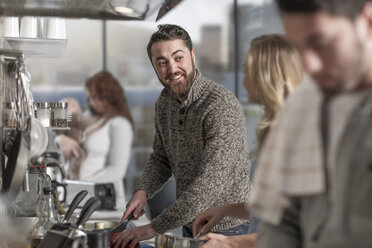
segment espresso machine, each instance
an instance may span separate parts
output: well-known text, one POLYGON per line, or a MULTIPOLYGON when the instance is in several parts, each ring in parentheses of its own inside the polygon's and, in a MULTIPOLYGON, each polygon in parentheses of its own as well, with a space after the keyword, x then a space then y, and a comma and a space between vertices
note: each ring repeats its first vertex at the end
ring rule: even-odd
POLYGON ((0 233, 0 247, 14 247, 8 244, 15 241, 21 241, 26 239, 26 235, 32 226, 37 214, 38 204, 40 196, 43 192, 43 188, 49 188, 53 186, 53 181, 47 172, 47 165, 53 166, 56 161, 49 157, 43 156, 48 142, 47 130, 39 119, 36 118, 35 113, 34 102, 30 87, 30 75, 27 70, 22 52, 13 50, 0 49, 0 148, 0 222, 8 227, 0 233))
MULTIPOLYGON (((45 212, 45 199, 46 189, 51 194, 59 189, 62 194, 61 202, 67 200, 67 191, 70 208, 73 212, 77 206, 82 206, 83 215, 79 217, 77 224, 85 222, 96 209, 113 209, 115 205, 115 190, 113 184, 101 184, 79 181, 68 181, 62 165, 63 159, 58 149, 47 150, 49 137, 52 129, 57 127, 67 129, 68 115, 50 115, 50 127, 44 123, 43 115, 48 104, 43 103, 35 104, 30 89, 30 77, 25 64, 23 54, 19 51, 0 49, 0 130, 0 216, 0 223, 7 223, 7 230, 0 232, 0 248, 12 247, 8 241, 23 241, 30 240, 28 236, 29 230, 35 230, 35 219, 42 219, 39 214, 45 212), (75 203, 76 197, 82 190, 91 197, 75 203), (55 127, 52 123, 53 117, 57 117, 55 127), (89 210, 84 212, 84 207, 89 210)), ((70 239, 75 242, 79 241, 84 246, 87 242, 86 233, 83 238, 74 236, 70 239)), ((83 231, 70 227, 77 223, 69 222, 69 225, 65 224, 66 230, 76 233, 83 231)), ((62 103, 61 111, 65 109, 62 103)), ((57 108, 61 104, 54 104, 57 108)))
POLYGON ((0 124, 1 129, 0 146, 2 150, 0 160, 1 177, 0 180, 0 189, 2 193, 6 198, 10 213, 15 216, 22 216, 31 217, 36 216, 36 206, 38 199, 44 187, 52 187, 52 181, 46 170, 47 163, 53 164, 51 158, 43 156, 45 150, 48 143, 48 136, 47 131, 41 120, 35 118, 35 113, 33 97, 30 88, 30 75, 27 70, 22 53, 17 51, 0 49, 0 86, 2 90, 0 91, 1 107, 0 124))
MULTIPOLYGON (((1 126, 0 139, 2 151, 0 160, 2 176, 1 181, 1 191, 7 196, 9 201, 13 201, 22 187, 26 175, 31 157, 37 157, 35 153, 31 155, 32 103, 33 99, 31 94, 29 82, 30 78, 29 74, 26 70, 22 53, 15 51, 1 50, 0 54, 1 96, 1 126)), ((27 190, 29 185, 23 188, 27 190)), ((35 129, 34 136, 36 137, 35 129)))

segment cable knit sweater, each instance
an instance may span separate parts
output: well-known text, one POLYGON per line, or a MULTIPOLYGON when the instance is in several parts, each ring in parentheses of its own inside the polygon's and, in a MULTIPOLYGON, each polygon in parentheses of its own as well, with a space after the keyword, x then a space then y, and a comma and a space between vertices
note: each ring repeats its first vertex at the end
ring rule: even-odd
MULTIPOLYGON (((143 175, 137 188, 145 191, 149 198, 174 174, 176 183, 176 201, 150 222, 157 233, 162 233, 182 225, 191 225, 198 214, 211 208, 229 203, 247 201, 249 193, 249 167, 248 152, 245 127, 245 120, 242 109, 237 99, 226 89, 205 77, 198 71, 189 94, 187 100, 181 103, 172 97, 168 89, 164 89, 158 99, 155 106, 155 126, 156 130, 153 145, 153 151, 148 161, 143 175)), ((227 229, 241 224, 245 221, 231 218, 225 218, 212 230, 216 231, 227 229)))

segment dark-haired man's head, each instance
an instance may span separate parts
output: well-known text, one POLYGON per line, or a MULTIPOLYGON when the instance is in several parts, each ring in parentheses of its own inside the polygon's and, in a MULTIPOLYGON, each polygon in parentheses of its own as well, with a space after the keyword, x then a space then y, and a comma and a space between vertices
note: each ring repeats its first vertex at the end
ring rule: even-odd
POLYGON ((291 13, 306 13, 325 12, 333 15, 337 15, 349 17, 351 19, 353 19, 360 14, 361 11, 367 1, 365 0, 276 0, 280 10, 284 12, 291 13))
POLYGON ((169 25, 159 25, 157 30, 151 37, 147 47, 148 55, 158 77, 163 86, 168 89, 174 98, 182 102, 182 101, 186 100, 192 85, 194 79, 196 75, 195 64, 195 58, 194 51, 192 47, 192 42, 188 33, 182 28, 176 25, 169 25))
POLYGON ((181 27, 177 25, 170 24, 167 24, 163 25, 158 25, 158 29, 157 31, 153 33, 147 46, 147 52, 151 62, 152 53, 151 50, 153 44, 157 42, 163 41, 167 41, 179 39, 182 40, 191 53, 192 49, 193 51, 193 45, 190 37, 187 31, 181 27))
POLYGON ((372 81, 372 76, 370 70, 372 63, 372 2, 368 1, 352 0, 277 0, 278 6, 281 12, 283 22, 288 38, 296 45, 300 52, 305 70, 311 75, 325 94, 331 96, 346 91, 353 91, 360 90, 371 85, 372 81))

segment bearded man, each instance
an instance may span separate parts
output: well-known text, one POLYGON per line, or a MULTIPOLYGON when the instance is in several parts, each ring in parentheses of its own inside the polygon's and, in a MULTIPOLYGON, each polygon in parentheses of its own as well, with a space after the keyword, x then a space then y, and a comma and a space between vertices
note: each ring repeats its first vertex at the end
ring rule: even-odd
MULTIPOLYGON (((153 144, 153 149, 138 187, 128 204, 122 219, 126 219, 132 211, 136 219, 140 216, 147 199, 162 187, 173 174, 176 182, 176 201, 147 225, 128 230, 119 234, 116 239, 116 247, 124 247, 130 242, 132 248, 138 241, 152 238, 157 233, 163 233, 169 230, 180 226, 184 226, 184 236, 192 236, 192 223, 199 213, 220 205, 248 200, 249 186, 249 166, 244 114, 238 101, 229 90, 206 78, 195 67, 195 57, 191 39, 184 29, 175 25, 160 25, 159 30, 152 35, 147 48, 148 55, 158 77, 164 88, 155 105, 155 136, 153 144)), ((226 235, 237 235, 246 233, 248 226, 245 221, 228 217, 223 219, 213 230, 226 235)))

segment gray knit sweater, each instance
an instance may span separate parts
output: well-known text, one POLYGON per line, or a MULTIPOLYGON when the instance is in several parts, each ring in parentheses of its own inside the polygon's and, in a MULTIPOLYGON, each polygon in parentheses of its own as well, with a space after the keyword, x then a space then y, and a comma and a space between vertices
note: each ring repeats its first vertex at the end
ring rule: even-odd
MULTIPOLYGON (((237 99, 225 88, 206 78, 198 72, 186 101, 182 103, 172 97, 167 89, 163 90, 155 105, 155 126, 156 130, 153 145, 153 151, 148 161, 143 175, 137 188, 145 191, 150 198, 173 174, 176 182, 176 201, 151 222, 156 232, 163 233, 168 230, 184 225, 191 225, 198 214, 212 208, 229 203, 247 201, 250 189, 249 182, 249 167, 248 152, 245 127, 245 120, 242 109, 237 99)), ((241 220, 230 218, 225 218, 212 230, 216 231, 226 229, 243 224, 241 220)))

